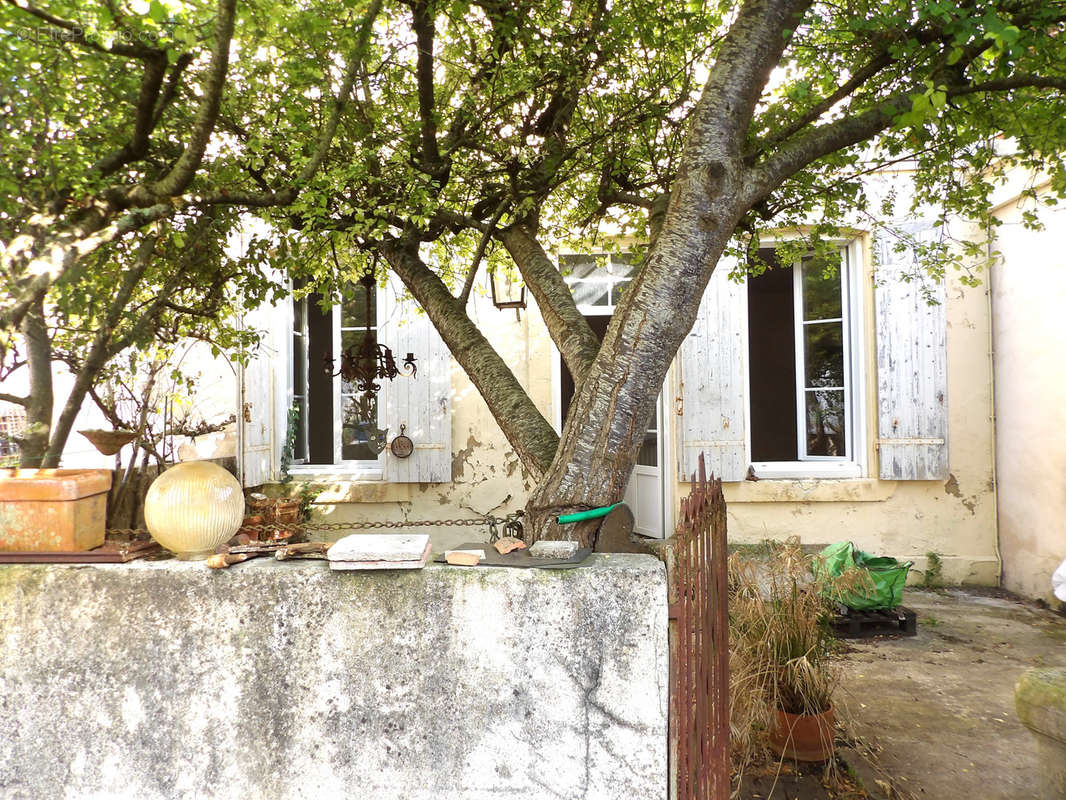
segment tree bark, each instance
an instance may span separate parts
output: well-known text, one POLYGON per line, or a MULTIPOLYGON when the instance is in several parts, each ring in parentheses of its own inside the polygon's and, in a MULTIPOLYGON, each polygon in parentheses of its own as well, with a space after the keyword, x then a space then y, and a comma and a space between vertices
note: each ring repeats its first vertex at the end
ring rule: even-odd
POLYGON ((30 382, 29 401, 26 406, 27 424, 26 432, 20 442, 20 468, 40 468, 50 438, 54 400, 54 393, 51 369, 51 346, 44 314, 43 301, 37 301, 22 318, 21 332, 27 347, 27 361, 30 382))
POLYGON ((661 228, 646 261, 627 290, 608 327, 602 347, 574 398, 552 463, 530 497, 525 511, 528 540, 571 538, 586 546, 593 545, 598 521, 563 527, 555 521, 558 514, 621 501, 670 363, 695 320, 702 296, 714 269, 737 225, 764 189, 750 185, 750 174, 743 161, 743 144, 755 105, 808 0, 747 0, 725 39, 692 117, 688 140, 661 228))
POLYGON ((382 253, 413 296, 427 314, 454 357, 472 381, 526 469, 535 478, 539 478, 551 462, 556 451, 559 439, 552 427, 532 401, 511 370, 477 327, 469 318, 460 304, 437 275, 400 242, 386 242, 381 247, 382 253))

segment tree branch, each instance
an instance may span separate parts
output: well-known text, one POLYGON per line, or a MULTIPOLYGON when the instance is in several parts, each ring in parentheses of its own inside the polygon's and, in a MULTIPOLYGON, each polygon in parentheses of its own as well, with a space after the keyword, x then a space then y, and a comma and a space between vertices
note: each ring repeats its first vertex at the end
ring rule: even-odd
MULTIPOLYGON (((173 215, 183 203, 161 203, 145 208, 135 209, 97 230, 66 231, 51 237, 37 249, 32 236, 26 234, 15 237, 2 254, 2 269, 8 275, 26 275, 17 290, 17 299, 0 311, 0 331, 18 326, 33 304, 42 300, 49 287, 62 276, 74 273, 83 258, 108 243, 153 222, 173 215)), ((35 227, 47 227, 48 220, 37 220, 35 227)))
POLYGON ((478 269, 488 244, 499 221, 509 205, 509 201, 504 198, 499 204, 488 226, 483 232, 477 249, 471 265, 469 269, 459 297, 459 304, 464 307, 467 305, 475 280, 478 269))
POLYGON ((166 56, 146 61, 141 83, 140 92, 135 108, 134 130, 130 142, 115 152, 95 163, 91 169, 105 176, 111 174, 126 164, 141 158, 148 153, 149 137, 155 125, 155 109, 166 70, 166 56))
POLYGON ((165 52, 142 45, 125 43, 117 41, 106 47, 86 36, 82 26, 74 22, 54 15, 20 0, 4 0, 10 5, 52 26, 63 30, 62 39, 88 49, 103 53, 149 61, 155 60, 162 55, 165 59, 165 52))
POLYGON ((570 288, 533 235, 528 230, 513 224, 499 235, 536 301, 549 332, 572 375, 577 387, 581 386, 600 349, 600 342, 576 306, 570 288))
POLYGON ((543 474, 553 458, 559 438, 506 364, 437 275, 419 259, 415 247, 392 240, 381 243, 379 249, 407 288, 425 311, 453 355, 478 390, 525 467, 536 478, 543 474))
POLYGON ((181 193, 189 186, 201 164, 217 119, 228 68, 230 44, 234 29, 236 0, 218 0, 218 9, 215 30, 215 40, 200 103, 195 121, 185 150, 165 177, 147 187, 141 185, 131 190, 130 199, 136 204, 147 205, 161 198, 171 197, 181 193))
POLYGON ((442 163, 437 139, 436 104, 433 70, 435 26, 426 1, 420 0, 412 4, 413 21, 412 26, 416 34, 417 46, 416 76, 418 91, 418 102, 421 125, 421 144, 423 160, 422 169, 439 181, 448 167, 442 163))
POLYGON ((277 192, 249 192, 225 190, 205 196, 201 201, 201 205, 239 205, 251 208, 262 208, 288 205, 295 201, 303 187, 313 178, 328 154, 343 112, 350 100, 355 81, 359 75, 367 52, 374 22, 382 9, 382 0, 374 0, 360 24, 357 35, 357 39, 336 97, 333 98, 331 111, 319 137, 317 145, 311 157, 291 185, 277 192))
POLYGON ((6 402, 26 407, 30 404, 30 396, 18 396, 6 393, 0 392, 0 401, 6 402))

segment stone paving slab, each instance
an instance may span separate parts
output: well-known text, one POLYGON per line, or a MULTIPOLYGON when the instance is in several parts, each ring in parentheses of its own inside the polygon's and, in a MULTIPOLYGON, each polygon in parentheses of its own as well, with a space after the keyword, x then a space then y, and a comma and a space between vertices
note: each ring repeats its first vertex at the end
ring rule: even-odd
POLYGON ((1013 599, 978 590, 951 589, 938 593, 907 588, 902 602, 918 612, 917 636, 849 644, 841 696, 862 744, 870 745, 901 796, 927 798, 971 798, 975 800, 1029 800, 1040 797, 1039 767, 1034 737, 1016 718, 1014 686, 1025 670, 1033 666, 1066 667, 1066 617, 1013 599))

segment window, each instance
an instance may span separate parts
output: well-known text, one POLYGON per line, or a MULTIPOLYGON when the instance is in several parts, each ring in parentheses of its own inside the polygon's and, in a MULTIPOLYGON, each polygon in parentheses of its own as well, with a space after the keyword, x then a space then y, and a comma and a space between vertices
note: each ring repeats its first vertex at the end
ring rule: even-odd
POLYGON ((559 257, 560 268, 578 306, 586 315, 611 314, 619 301, 625 286, 631 279, 634 271, 630 254, 602 254, 564 254, 559 257))
POLYGON ((747 302, 749 381, 750 459, 759 477, 858 477, 856 434, 858 413, 852 395, 861 366, 852 335, 856 302, 853 298, 853 281, 848 249, 842 249, 840 266, 827 267, 806 256, 789 265, 778 264, 773 248, 759 251, 760 258, 772 268, 748 279, 747 302))
POLYGON ((375 345, 377 341, 377 290, 357 284, 347 287, 342 302, 322 310, 320 295, 313 294, 293 300, 292 375, 292 398, 300 411, 293 454, 293 463, 378 468, 381 458, 370 443, 381 435, 378 429, 378 396, 370 395, 365 399, 354 383, 325 373, 326 357, 332 357, 337 372, 341 352, 353 347, 358 349, 368 337, 375 345))
MULTIPOLYGON (((595 253, 591 254, 561 254, 558 262, 579 309, 601 343, 612 315, 635 271, 632 255, 627 253, 595 253)), ((658 467, 660 458, 659 449, 659 410, 649 424, 636 463, 637 467, 658 467)), ((561 421, 565 421, 575 390, 573 378, 565 364, 561 364, 560 373, 561 421)))

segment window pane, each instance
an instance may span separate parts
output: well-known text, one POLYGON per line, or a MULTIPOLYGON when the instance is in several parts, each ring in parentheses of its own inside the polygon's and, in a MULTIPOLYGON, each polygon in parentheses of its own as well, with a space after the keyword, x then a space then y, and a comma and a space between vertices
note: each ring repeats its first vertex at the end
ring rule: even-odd
MULTIPOLYGON (((372 331, 368 333, 364 330, 341 331, 341 345, 342 351, 347 352, 351 347, 354 355, 358 355, 359 349, 368 338, 372 343, 376 342, 376 334, 372 331)), ((355 381, 350 382, 341 377, 341 391, 345 394, 354 394, 359 391, 355 381)), ((335 372, 340 370, 341 363, 338 359, 334 365, 335 372)), ((376 369, 376 355, 371 365, 371 369, 376 369)))
POLYGON ((296 461, 305 461, 307 458, 307 403, 305 397, 296 397, 294 401, 299 409, 299 419, 296 425, 296 434, 293 449, 293 459, 296 461))
POLYGON ((299 335, 294 335, 292 343, 293 353, 293 390, 295 394, 302 395, 306 393, 307 373, 306 375, 308 355, 307 357, 305 337, 299 335))
POLYGON ((298 333, 302 332, 304 328, 304 319, 306 310, 307 298, 305 297, 298 300, 293 299, 294 330, 298 333))
POLYGON ((369 319, 367 313, 367 298, 365 289, 360 283, 348 287, 346 296, 342 304, 341 319, 341 327, 355 327, 364 328, 369 320, 371 327, 376 327, 376 290, 372 289, 370 293, 370 302, 369 319))
POLYGON ((616 254, 611 255, 611 271, 614 276, 619 277, 631 278, 634 274, 636 270, 636 266, 634 262, 634 255, 626 253, 616 254))
POLYGON ((823 274, 822 266, 805 259, 803 263, 802 279, 803 285, 803 320, 830 319, 842 317, 841 283, 839 270, 829 275, 823 274))
POLYGON ((845 426, 844 391, 806 391, 806 424, 807 456, 826 456, 843 457, 847 455, 845 451, 845 426))
POLYGON ((570 285, 575 303, 579 305, 605 306, 609 305, 609 294, 610 284, 603 282, 578 281, 570 285))
POLYGON ((359 400, 361 396, 343 395, 342 400, 342 425, 341 456, 343 460, 376 460, 379 452, 371 444, 384 444, 385 431, 377 431, 377 397, 372 395, 369 404, 369 415, 360 409, 359 400))
POLYGON ((574 278, 585 278, 598 274, 607 275, 607 259, 605 255, 589 254, 560 255, 559 260, 562 273, 566 276, 574 278))
POLYGON ((805 379, 805 387, 844 387, 844 363, 843 324, 836 322, 829 323, 813 323, 804 325, 805 379))
POLYGON ((636 463, 642 466, 648 466, 653 467, 658 466, 658 435, 656 430, 650 430, 646 432, 636 463))

